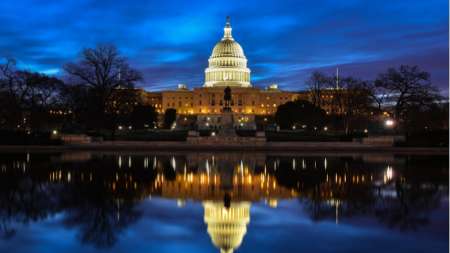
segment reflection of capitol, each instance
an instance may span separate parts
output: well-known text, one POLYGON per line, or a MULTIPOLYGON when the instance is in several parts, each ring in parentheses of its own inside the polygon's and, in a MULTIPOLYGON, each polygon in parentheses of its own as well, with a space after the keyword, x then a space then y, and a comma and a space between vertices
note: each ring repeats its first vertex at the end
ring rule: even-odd
MULTIPOLYGON (((215 247, 219 248, 221 253, 231 253, 240 246, 247 231, 247 225, 250 221, 250 210, 251 202, 265 199, 271 207, 276 207, 278 199, 283 199, 296 197, 297 193, 294 191, 278 185, 276 178, 265 171, 259 174, 254 173, 247 164, 240 160, 233 161, 233 157, 227 156, 225 161, 229 161, 232 164, 238 164, 233 167, 222 168, 215 163, 214 159, 209 160, 205 159, 204 167, 197 165, 200 170, 204 169, 205 171, 193 173, 185 170, 181 173, 177 174, 174 180, 164 180, 163 174, 158 176, 155 182, 156 188, 159 188, 162 196, 166 198, 175 198, 179 200, 179 204, 183 204, 185 199, 190 199, 203 202, 204 212, 204 220, 207 225, 207 231, 215 247)), ((190 161, 196 160, 192 156, 190 161)))
POLYGON ((272 207, 276 207, 277 199, 291 198, 297 195, 295 191, 279 186, 274 176, 267 174, 252 174, 246 171, 241 174, 236 173, 231 178, 232 183, 230 187, 224 180, 224 175, 216 173, 206 174, 208 173, 188 173, 181 175, 177 175, 174 181, 164 180, 162 175, 158 177, 155 183, 157 188, 161 189, 161 196, 168 198, 187 199, 191 199, 199 201, 208 200, 223 200, 225 194, 229 194, 233 201, 252 201, 267 200, 272 207))
POLYGON ((246 227, 250 220, 250 202, 231 202, 227 209, 222 202, 208 201, 203 202, 204 210, 204 220, 207 225, 207 231, 214 245, 218 248, 220 248, 221 253, 230 253, 241 245, 243 238, 246 233, 247 229, 246 227))
POLYGON ((348 217, 373 217, 390 227, 394 226, 403 229, 414 229, 425 224, 424 220, 438 206, 442 198, 448 196, 448 183, 443 179, 448 178, 448 160, 438 157, 436 161, 419 157, 369 156, 360 155, 348 156, 268 155, 261 153, 209 153, 115 154, 72 152, 52 155, 29 154, 11 155, 0 157, 0 202, 7 204, 0 207, 0 221, 4 234, 13 231, 17 220, 29 220, 29 217, 41 219, 62 212, 66 212, 66 223, 78 229, 82 237, 95 245, 113 245, 121 232, 140 217, 133 208, 142 200, 156 196, 176 200, 179 207, 186 205, 186 201, 202 202, 206 229, 213 245, 223 253, 237 250, 243 242, 250 220, 251 202, 262 202, 276 208, 278 200, 296 198, 312 220, 335 219, 336 223, 345 222, 348 217), (425 160, 430 169, 422 170, 425 160))

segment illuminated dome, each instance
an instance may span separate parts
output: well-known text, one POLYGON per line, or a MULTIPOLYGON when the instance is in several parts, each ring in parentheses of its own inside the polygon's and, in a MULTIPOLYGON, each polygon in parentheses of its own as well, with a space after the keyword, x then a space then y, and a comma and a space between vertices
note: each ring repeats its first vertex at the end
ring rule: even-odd
POLYGON ((209 65, 205 72, 205 87, 224 87, 228 86, 233 87, 251 87, 250 80, 250 69, 247 68, 247 61, 242 48, 233 38, 231 33, 232 29, 228 17, 224 30, 224 35, 221 41, 216 44, 208 61, 209 65))
MULTIPOLYGON (((227 57, 240 58, 245 60, 246 59, 241 46, 235 41, 231 38, 232 39, 225 39, 216 44, 214 48, 211 56, 210 59, 220 58, 227 57)), ((222 66, 226 66, 227 63, 233 63, 231 62, 237 63, 242 62, 242 60, 236 59, 230 59, 229 58, 230 62, 225 62, 227 61, 222 62, 222 66)), ((215 62, 213 61, 213 63, 217 63, 215 62)))
POLYGON ((241 245, 243 238, 247 231, 246 227, 250 220, 250 202, 231 202, 230 208, 225 208, 222 202, 205 201, 203 204, 204 208, 204 219, 207 226, 207 231, 211 238, 213 244, 218 248, 219 248, 221 253, 231 253, 241 245))

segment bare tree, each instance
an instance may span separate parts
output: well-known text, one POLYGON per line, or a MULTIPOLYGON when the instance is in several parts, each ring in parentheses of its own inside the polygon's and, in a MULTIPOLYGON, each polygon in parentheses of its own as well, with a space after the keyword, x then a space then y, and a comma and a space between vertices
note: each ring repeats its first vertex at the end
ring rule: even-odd
POLYGON ((386 102, 388 102, 389 96, 389 91, 385 88, 376 84, 376 82, 372 81, 367 81, 367 87, 370 93, 370 96, 372 100, 376 106, 378 113, 381 113, 386 102))
POLYGON ((389 68, 386 73, 380 74, 375 82, 376 87, 388 92, 387 94, 393 103, 393 114, 396 120, 404 120, 408 109, 413 106, 419 106, 421 107, 433 104, 439 97, 437 88, 432 85, 430 81, 430 73, 421 70, 416 66, 401 65, 399 69, 389 68))
POLYGON ((81 58, 78 62, 66 64, 64 68, 68 75, 69 82, 73 85, 80 85, 87 88, 89 94, 85 101, 78 101, 89 103, 90 117, 92 122, 98 126, 105 126, 106 118, 108 111, 108 105, 114 94, 114 90, 118 88, 132 88, 137 81, 141 80, 141 74, 130 67, 125 58, 120 55, 116 47, 109 45, 100 45, 93 49, 87 49, 83 50, 81 58))
POLYGON ((372 102, 370 94, 370 91, 367 86, 366 82, 355 79, 351 77, 341 78, 341 85, 343 89, 339 97, 342 114, 344 117, 344 122, 345 132, 348 133, 353 129, 355 124, 352 124, 352 121, 356 121, 358 119, 367 118, 368 114, 370 111, 372 102))
POLYGON ((323 106, 323 102, 322 96, 323 90, 330 87, 330 78, 320 72, 316 71, 311 74, 311 76, 307 82, 307 84, 309 88, 311 96, 311 103, 316 106, 320 107, 323 106))

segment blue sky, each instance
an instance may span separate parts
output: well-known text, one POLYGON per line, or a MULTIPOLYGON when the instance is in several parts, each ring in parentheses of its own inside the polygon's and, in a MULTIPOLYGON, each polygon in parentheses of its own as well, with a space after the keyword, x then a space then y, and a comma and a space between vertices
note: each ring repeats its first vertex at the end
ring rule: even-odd
POLYGON ((418 65, 431 73, 433 83, 441 88, 444 93, 448 93, 449 61, 448 0, 384 0, 370 1, 358 0, 334 1, 330 0, 308 1, 268 1, 264 0, 226 1, 150 1, 64 0, 54 1, 9 0, 0 2, 0 57, 12 57, 17 59, 20 67, 51 74, 61 74, 62 65, 77 58, 81 49, 101 43, 114 43, 134 67, 142 71, 145 79, 140 85, 148 90, 157 90, 173 88, 179 83, 184 83, 191 87, 201 86, 203 82, 203 72, 214 44, 221 38, 226 15, 231 16, 234 37, 242 45, 252 71, 252 82, 257 86, 265 86, 277 82, 283 89, 294 90, 304 89, 306 80, 312 71, 317 70, 333 73, 338 65, 342 75, 353 75, 363 79, 371 79, 389 67, 396 67, 402 64, 418 65))

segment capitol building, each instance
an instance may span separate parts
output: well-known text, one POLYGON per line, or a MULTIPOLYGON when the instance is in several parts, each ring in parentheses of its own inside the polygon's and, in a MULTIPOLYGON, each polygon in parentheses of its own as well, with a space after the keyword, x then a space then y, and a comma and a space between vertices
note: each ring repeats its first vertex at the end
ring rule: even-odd
POLYGON ((224 105, 224 90, 227 86, 231 88, 232 98, 230 102, 235 124, 242 126, 254 127, 255 116, 268 116, 273 115, 276 111, 278 106, 287 102, 297 99, 300 95, 299 93, 283 91, 278 89, 276 84, 269 85, 264 89, 253 86, 251 82, 251 71, 248 65, 247 59, 241 46, 232 36, 232 29, 229 18, 227 18, 223 36, 213 49, 211 55, 208 60, 208 66, 205 70, 205 76, 203 85, 189 90, 186 85, 180 84, 175 90, 167 90, 159 92, 153 92, 141 91, 142 99, 145 104, 154 106, 159 113, 163 113, 170 108, 176 109, 179 118, 185 118, 192 115, 197 117, 196 121, 199 127, 220 125, 220 119, 224 105))

